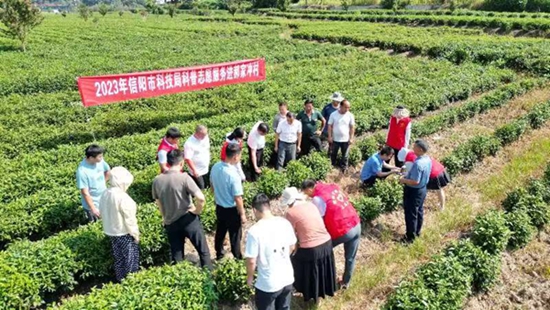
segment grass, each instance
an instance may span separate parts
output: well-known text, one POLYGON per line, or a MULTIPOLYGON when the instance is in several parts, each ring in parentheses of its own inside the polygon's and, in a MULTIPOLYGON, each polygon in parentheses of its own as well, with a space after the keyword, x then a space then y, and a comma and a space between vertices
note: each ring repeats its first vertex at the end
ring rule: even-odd
POLYGON ((520 185, 523 181, 531 176, 540 174, 540 168, 547 159, 547 155, 550 151, 550 137, 543 137, 526 142, 527 146, 522 149, 514 150, 514 157, 493 174, 482 174, 482 177, 469 179, 465 177, 456 195, 449 199, 447 207, 444 212, 434 214, 428 226, 424 229, 422 237, 408 247, 395 244, 391 246, 388 251, 376 254, 365 263, 357 267, 352 286, 339 297, 325 300, 318 309, 330 309, 355 308, 352 304, 383 293, 387 293, 391 290, 388 286, 394 278, 401 278, 416 266, 427 260, 434 254, 439 251, 448 240, 454 239, 452 232, 467 230, 471 225, 476 215, 497 205, 507 192, 520 185))

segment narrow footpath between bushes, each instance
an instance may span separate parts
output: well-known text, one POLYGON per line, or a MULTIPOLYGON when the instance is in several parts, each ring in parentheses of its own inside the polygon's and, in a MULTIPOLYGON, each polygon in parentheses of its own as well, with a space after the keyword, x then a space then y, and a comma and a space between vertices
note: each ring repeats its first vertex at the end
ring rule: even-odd
MULTIPOLYGON (((541 129, 530 132, 518 141, 504 148, 494 157, 488 157, 479 164, 473 172, 458 176, 447 190, 448 203, 445 212, 435 211, 434 195, 429 195, 423 235, 419 240, 409 247, 405 247, 394 242, 385 242, 373 236, 367 235, 361 245, 353 287, 334 298, 323 301, 319 309, 377 309, 404 275, 439 251, 448 242, 455 239, 470 227, 475 216, 481 212, 498 206, 506 192, 520 185, 525 179, 542 174, 540 168, 547 160, 547 155, 550 150, 550 125, 548 124, 541 129), (504 178, 511 182, 502 182, 504 178)), ((402 212, 397 211, 391 214, 382 216, 375 225, 392 234, 404 232, 404 222, 402 212)), ((339 257, 343 253, 334 253, 339 257)))

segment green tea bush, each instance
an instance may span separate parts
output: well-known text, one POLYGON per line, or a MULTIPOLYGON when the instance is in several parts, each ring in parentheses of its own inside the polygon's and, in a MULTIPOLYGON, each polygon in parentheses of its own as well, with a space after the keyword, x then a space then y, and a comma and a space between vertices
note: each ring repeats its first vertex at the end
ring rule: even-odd
POLYGON ((501 147, 500 142, 497 138, 490 136, 476 136, 467 143, 471 146, 472 151, 477 157, 477 162, 484 158, 490 156, 494 156, 498 151, 501 147))
POLYGON ((543 202, 550 203, 550 187, 541 179, 533 179, 529 181, 527 188, 527 192, 531 195, 533 196, 542 198, 543 202))
POLYGON ((508 228, 511 232, 510 238, 508 242, 508 248, 513 249, 518 249, 523 247, 529 243, 532 239, 536 231, 534 226, 531 223, 531 219, 525 209, 518 209, 513 211, 506 214, 506 219, 508 228))
POLYGON ((361 221, 365 223, 370 222, 377 218, 383 211, 381 198, 377 197, 362 196, 353 200, 352 203, 359 215, 361 219, 361 221))
POLYGON ((217 294, 221 302, 235 303, 248 301, 251 297, 253 292, 251 288, 247 284, 247 275, 246 268, 244 261, 240 261, 231 259, 226 259, 216 265, 213 275, 217 294))
POLYGON ((399 183, 398 179, 392 178, 388 178, 385 180, 377 180, 372 188, 367 191, 369 196, 380 199, 383 212, 391 212, 397 210, 402 201, 403 186, 399 183))
MULTIPOLYGON (((533 195, 529 193, 527 189, 522 188, 513 191, 509 193, 503 202, 503 208, 508 212, 512 212, 516 210, 525 210, 531 219, 531 224, 539 229, 541 229, 550 222, 550 209, 548 205, 544 200, 544 196, 533 195)), ((536 191, 533 187, 531 190, 536 191)))
POLYGON ((312 170, 314 174, 314 179, 318 181, 325 180, 332 168, 332 166, 329 158, 326 157, 323 153, 319 152, 313 152, 307 156, 300 159, 300 160, 304 165, 312 170))
POLYGON ((519 119, 503 126, 495 130, 495 136, 500 140, 502 145, 507 145, 513 142, 518 140, 522 134, 526 131, 528 123, 524 119, 519 119))
POLYGON ((108 284, 100 289, 93 289, 89 295, 82 295, 67 300, 61 304, 52 306, 47 309, 79 310, 84 309, 94 310, 113 309, 172 309, 209 310, 217 309, 217 296, 212 278, 209 273, 198 268, 186 261, 175 265, 151 268, 140 272, 131 274, 119 284, 108 284))
POLYGON ((251 202, 252 203, 254 197, 259 193, 257 184, 253 182, 245 182, 243 185, 244 197, 243 195, 244 202, 244 206, 247 208, 252 208, 251 202))
POLYGON ((506 224, 506 218, 502 212, 498 211, 490 211, 483 215, 479 216, 476 218, 472 234, 472 240, 475 245, 493 255, 497 255, 505 249, 508 243, 511 233, 506 224))
MULTIPOLYGON (((216 228, 217 221, 216 212, 216 206, 213 194, 211 190, 205 190, 204 192, 206 203, 202 212, 200 216, 200 219, 206 232, 214 232, 216 228)), ((246 190, 245 193, 246 196, 246 190)))
POLYGON ((349 160, 348 162, 350 167, 352 167, 356 166, 361 163, 363 156, 361 151, 360 148, 355 145, 351 145, 349 149, 349 160))
POLYGON ((314 178, 314 174, 311 168, 308 167, 299 161, 292 161, 287 164, 286 170, 286 174, 288 181, 290 185, 295 187, 300 188, 303 181, 310 178, 314 178))
POLYGON ((276 198, 280 196, 285 188, 290 184, 285 174, 277 171, 273 169, 265 168, 262 173, 258 181, 258 191, 264 193, 270 198, 276 198))
POLYGON ((396 289, 394 293, 391 294, 383 308, 385 310, 411 310, 415 309, 419 310, 421 309, 432 310, 441 309, 438 304, 436 294, 432 289, 428 288, 423 280, 418 278, 413 280, 408 280, 402 281, 396 289))
POLYGON ((418 269, 417 275, 424 283, 427 289, 435 291, 435 297, 432 303, 441 309, 461 309, 465 299, 471 292, 472 275, 468 271, 466 267, 462 265, 458 259, 453 257, 435 256, 435 258, 418 269))
POLYGON ((380 146, 376 140, 372 137, 369 137, 358 141, 356 145, 359 149, 361 152, 362 156, 362 160, 366 160, 375 153, 379 151, 380 146))
POLYGON ((448 257, 455 257, 459 260, 460 264, 467 268, 468 272, 472 275, 472 289, 476 292, 484 292, 494 285, 500 273, 500 267, 501 261, 499 255, 491 255, 477 247, 471 240, 463 240, 454 242, 446 248, 444 255, 448 257))
POLYGON ((41 303, 41 299, 39 296, 39 286, 37 281, 33 281, 28 275, 19 272, 14 268, 7 265, 2 261, 2 257, 0 255, 0 310, 23 309, 33 308, 39 306, 41 303))
POLYGON ((530 127, 534 129, 537 129, 542 127, 550 117, 550 109, 545 105, 539 105, 535 107, 534 106, 533 110, 528 113, 526 117, 530 127))

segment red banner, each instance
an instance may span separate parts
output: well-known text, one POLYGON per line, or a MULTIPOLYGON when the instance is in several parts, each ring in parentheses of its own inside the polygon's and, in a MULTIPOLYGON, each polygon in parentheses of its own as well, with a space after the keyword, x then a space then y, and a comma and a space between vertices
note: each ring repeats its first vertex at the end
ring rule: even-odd
POLYGON ((209 65, 146 72, 78 78, 78 86, 82 101, 85 107, 93 106, 141 98, 147 98, 170 94, 186 92, 240 83, 262 81, 266 78, 264 58, 209 65))

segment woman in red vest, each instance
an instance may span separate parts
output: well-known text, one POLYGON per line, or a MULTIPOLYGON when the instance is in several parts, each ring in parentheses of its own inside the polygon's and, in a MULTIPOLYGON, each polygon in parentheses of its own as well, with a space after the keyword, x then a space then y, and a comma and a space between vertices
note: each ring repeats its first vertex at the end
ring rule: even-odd
MULTIPOLYGON (((408 110, 402 106, 397 106, 394 110, 390 118, 386 140, 386 145, 387 145, 394 149, 394 153, 396 154, 403 148, 408 148, 410 140, 411 134, 411 123, 410 114, 408 110)), ((395 156, 395 167, 403 167, 403 162, 398 159, 398 156, 395 156)))
MULTIPOLYGON (((451 178, 447 172, 444 166, 438 161, 433 158, 431 158, 432 163, 431 170, 427 187, 428 190, 437 190, 438 192, 439 206, 440 210, 444 210, 446 199, 445 194, 443 188, 447 186, 451 182, 451 178)), ((405 171, 408 171, 412 165, 412 163, 416 160, 416 156, 413 151, 404 148, 399 151, 398 156, 400 161, 404 162, 405 167, 405 171)))
POLYGON ((355 263, 356 256, 360 241, 361 231, 361 225, 359 216, 348 198, 336 184, 317 183, 312 179, 307 179, 302 184, 302 192, 313 199, 313 203, 318 209, 324 221, 324 223, 331 237, 333 248, 344 243, 345 259, 345 269, 343 277, 340 282, 341 288, 347 288, 350 283, 355 263))
MULTIPOLYGON (((230 143, 234 143, 238 144, 241 148, 242 149, 244 139, 246 134, 244 130, 242 128, 238 127, 233 132, 226 135, 226 141, 223 143, 220 156, 222 161, 225 161, 226 157, 226 151, 227 147, 230 143)), ((246 180, 244 172, 242 168, 242 164, 239 162, 235 167, 237 170, 240 176, 242 181, 246 180)))
POLYGON ((167 130, 166 135, 161 141, 159 146, 157 150, 157 160, 159 164, 161 173, 166 172, 170 168, 167 162, 167 155, 170 151, 179 149, 178 143, 182 135, 180 131, 176 127, 172 127, 167 130))

